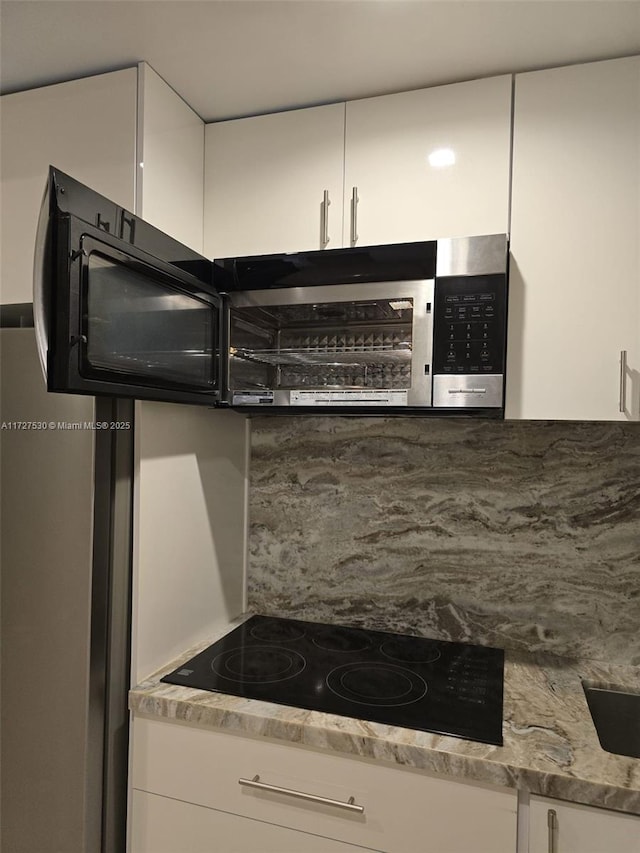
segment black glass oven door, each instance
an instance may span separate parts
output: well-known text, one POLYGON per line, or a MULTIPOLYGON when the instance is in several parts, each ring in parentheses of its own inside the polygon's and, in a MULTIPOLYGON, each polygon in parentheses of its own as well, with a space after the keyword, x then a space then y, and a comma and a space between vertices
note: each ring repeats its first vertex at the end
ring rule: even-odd
POLYGON ((220 366, 221 303, 218 294, 195 276, 71 215, 58 215, 54 234, 55 254, 52 337, 49 342, 48 383, 50 390, 190 403, 214 404, 220 397, 220 366))

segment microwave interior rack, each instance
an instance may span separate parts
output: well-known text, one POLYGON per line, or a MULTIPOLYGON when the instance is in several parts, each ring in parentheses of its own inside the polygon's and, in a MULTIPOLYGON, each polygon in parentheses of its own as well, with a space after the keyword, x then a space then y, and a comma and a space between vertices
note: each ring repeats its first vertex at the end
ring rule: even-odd
POLYGON ((324 349, 316 348, 299 349, 287 348, 272 350, 231 349, 230 356, 270 365, 290 366, 297 365, 311 365, 398 364, 409 362, 411 358, 410 344, 404 343, 394 347, 381 346, 366 348, 352 347, 324 349))
POLYGON ((229 354, 230 386, 234 388, 310 389, 315 388, 372 388, 405 389, 411 387, 412 329, 412 304, 408 299, 401 309, 391 307, 387 299, 374 302, 328 303, 318 305, 241 307, 232 311, 229 354))

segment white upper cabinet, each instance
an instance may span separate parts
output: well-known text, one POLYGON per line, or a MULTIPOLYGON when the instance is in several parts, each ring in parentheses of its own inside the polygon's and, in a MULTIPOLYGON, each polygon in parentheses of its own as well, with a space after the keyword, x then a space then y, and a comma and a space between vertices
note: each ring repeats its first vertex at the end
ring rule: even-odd
POLYGON ((640 853, 640 817, 633 815, 559 801, 532 795, 530 803, 529 822, 530 830, 528 853, 548 853, 553 850, 559 853, 622 853, 640 853))
POLYGON ((203 232, 204 158, 204 122, 148 64, 139 63, 140 94, 138 200, 136 212, 151 224, 198 252, 202 252, 203 232))
POLYGON ((128 209, 133 210, 135 201, 136 124, 137 108, 137 70, 134 68, 3 96, 0 103, 1 110, 2 254, 0 302, 4 304, 32 302, 33 262, 37 223, 49 165, 53 165, 128 209))
POLYGON ((353 245, 352 210, 353 187, 357 188, 357 246, 508 232, 508 226, 512 79, 508 76, 492 78, 349 102, 346 111, 345 178, 345 245, 353 245))
POLYGON ((320 107, 213 124, 206 126, 205 187, 205 254, 214 257, 300 251, 353 245, 354 226, 358 233, 357 245, 405 242, 451 236, 502 233, 508 231, 511 111, 511 76, 488 79, 320 107), (354 186, 360 199, 354 211, 352 196, 354 186))
POLYGON ((343 158, 344 154, 344 103, 211 124, 206 127, 205 182, 205 254, 210 257, 277 253, 340 247, 342 243, 343 158))
POLYGON ((603 420, 635 420, 639 418, 640 378, 640 139, 640 58, 629 58, 516 75, 515 90, 514 145, 506 416, 511 418, 603 420))

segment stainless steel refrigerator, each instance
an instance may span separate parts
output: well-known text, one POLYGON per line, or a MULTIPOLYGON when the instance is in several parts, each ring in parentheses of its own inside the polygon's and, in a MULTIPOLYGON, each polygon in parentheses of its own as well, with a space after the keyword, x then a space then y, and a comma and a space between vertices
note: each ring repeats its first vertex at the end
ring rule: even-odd
POLYGON ((127 691, 129 687, 133 420, 132 401, 47 393, 37 353, 30 305, 2 308, 0 337, 1 555, 1 843, 3 853, 120 853, 125 849, 128 733, 127 691), (108 428, 117 421, 119 429, 108 428))

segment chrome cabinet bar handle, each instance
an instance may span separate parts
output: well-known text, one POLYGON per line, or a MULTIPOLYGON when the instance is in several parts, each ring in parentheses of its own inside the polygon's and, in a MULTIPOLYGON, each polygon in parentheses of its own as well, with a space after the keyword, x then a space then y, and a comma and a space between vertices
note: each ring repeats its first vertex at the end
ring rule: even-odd
POLYGON ((356 804, 352 796, 345 802, 281 787, 266 783, 260 781, 259 775, 255 775, 252 779, 238 779, 240 785, 261 790, 278 793, 300 799, 336 807, 360 814, 364 814, 364 806, 356 804))
POLYGON ((358 189, 357 187, 353 187, 352 191, 351 206, 351 245, 354 246, 358 240, 357 227, 357 206, 359 202, 358 189))
POLYGON ((556 832, 558 823, 556 811, 552 809, 549 809, 547 814, 548 832, 548 853, 557 853, 556 842, 556 832))
POLYGON ((626 407, 626 382, 627 360, 627 351, 623 349, 620 353, 620 380, 619 403, 619 411, 624 414, 626 407))
POLYGON ((328 208, 331 202, 330 202, 328 190, 324 190, 323 201, 321 207, 321 243, 323 249, 329 244, 328 223, 328 208))

